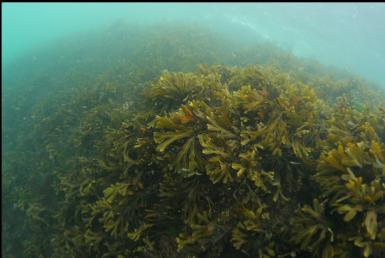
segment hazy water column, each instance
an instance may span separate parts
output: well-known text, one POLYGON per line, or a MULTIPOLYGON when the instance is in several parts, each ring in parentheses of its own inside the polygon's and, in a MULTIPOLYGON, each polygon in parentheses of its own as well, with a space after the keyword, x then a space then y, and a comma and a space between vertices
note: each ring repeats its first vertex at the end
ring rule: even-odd
POLYGON ((385 87, 385 76, 383 72, 385 68, 385 3, 331 3, 327 4, 307 3, 243 3, 238 4, 230 3, 133 3, 14 3, 3 4, 2 28, 3 52, 2 64, 7 63, 19 56, 23 56, 35 47, 39 47, 76 32, 89 32, 100 29, 120 19, 130 22, 149 23, 164 21, 197 21, 239 39, 249 39, 254 36, 275 42, 292 50, 296 55, 314 58, 327 65, 335 65, 357 73, 366 78, 381 84, 385 87))
POLYGON ((3 50, 2 64, 7 63, 20 56, 27 54, 30 50, 44 45, 77 32, 88 32, 102 29, 106 26, 109 26, 119 20, 123 20, 127 22, 135 22, 143 24, 176 19, 182 20, 187 20, 193 17, 198 17, 197 12, 196 5, 181 4, 137 3, 4 3, 2 11, 2 28, 3 50))

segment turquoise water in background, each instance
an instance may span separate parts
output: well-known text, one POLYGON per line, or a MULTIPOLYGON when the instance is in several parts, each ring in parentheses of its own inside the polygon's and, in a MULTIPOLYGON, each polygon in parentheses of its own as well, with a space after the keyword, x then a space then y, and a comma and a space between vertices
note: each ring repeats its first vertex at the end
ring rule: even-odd
POLYGON ((326 65, 333 65, 360 75, 385 87, 385 8, 385 3, 240 3, 89 3, 7 3, 3 6, 2 27, 2 64, 6 65, 21 57, 28 55, 34 49, 53 44, 71 35, 89 33, 100 30, 117 22, 122 21, 144 24, 163 22, 197 22, 222 32, 230 37, 243 41, 258 38, 273 42, 285 49, 292 51, 296 56, 313 58, 326 65))

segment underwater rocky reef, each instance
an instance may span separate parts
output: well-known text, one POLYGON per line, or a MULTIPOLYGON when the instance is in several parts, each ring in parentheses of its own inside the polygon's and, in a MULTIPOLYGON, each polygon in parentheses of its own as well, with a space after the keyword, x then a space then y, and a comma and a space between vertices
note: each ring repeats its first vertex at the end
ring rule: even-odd
POLYGON ((6 257, 115 257, 184 258, 303 257, 332 258, 385 257, 385 111, 383 90, 354 75, 324 67, 314 61, 300 59, 269 44, 260 42, 250 47, 242 47, 204 28, 184 25, 177 26, 165 25, 139 29, 123 25, 94 36, 91 46, 87 40, 64 43, 40 60, 23 60, 8 73, 17 75, 21 67, 30 67, 32 62, 40 62, 36 68, 22 73, 17 79, 7 78, 2 84, 15 86, 3 89, 3 163, 2 167, 3 253, 6 257), (110 46, 112 52, 98 53, 104 45, 110 46))

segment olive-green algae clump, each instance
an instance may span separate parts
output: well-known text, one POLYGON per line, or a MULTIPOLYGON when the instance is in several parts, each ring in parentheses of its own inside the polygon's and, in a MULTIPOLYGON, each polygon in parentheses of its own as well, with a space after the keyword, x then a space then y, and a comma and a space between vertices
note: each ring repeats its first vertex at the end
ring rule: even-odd
MULTIPOLYGON (((208 67, 201 65, 196 73, 164 73, 142 92, 146 106, 136 110, 123 120, 119 128, 107 130, 102 137, 110 142, 103 159, 78 159, 79 170, 72 171, 59 178, 58 187, 65 196, 56 215, 62 223, 56 226, 63 235, 56 239, 55 255, 61 257, 307 257, 380 257, 385 251, 385 156, 383 137, 385 116, 384 109, 356 111, 347 98, 341 97, 335 106, 320 98, 315 90, 306 84, 290 80, 286 74, 268 67, 231 68, 220 66, 208 67)), ((31 206, 27 212, 38 219, 44 207, 31 206)))
MULTIPOLYGON (((44 146, 44 150, 35 150, 41 157, 36 163, 36 175, 26 175, 28 183, 6 193, 10 200, 16 200, 17 213, 13 221, 20 222, 28 237, 16 232, 11 236, 15 241, 12 248, 8 249, 9 257, 181 257, 233 257, 314 257, 318 258, 385 257, 385 110, 383 106, 383 96, 370 89, 365 82, 355 79, 340 80, 297 70, 297 62, 279 65, 256 65, 244 67, 198 65, 196 72, 176 72, 164 71, 149 81, 132 75, 127 78, 129 86, 133 88, 143 79, 144 85, 136 88, 135 95, 124 95, 128 85, 122 85, 110 78, 102 78, 94 89, 84 90, 54 114, 43 119, 38 132, 41 138, 29 139, 31 145, 44 146)), ((28 152, 12 157, 15 161, 4 165, 7 172, 28 169, 28 152)), ((17 185, 19 178, 9 176, 6 185, 17 185)))

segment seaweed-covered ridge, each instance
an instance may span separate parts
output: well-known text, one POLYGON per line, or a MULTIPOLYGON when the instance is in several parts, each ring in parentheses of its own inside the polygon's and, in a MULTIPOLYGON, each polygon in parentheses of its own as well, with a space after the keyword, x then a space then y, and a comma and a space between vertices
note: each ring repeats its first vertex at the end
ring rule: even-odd
MULTIPOLYGON (((57 97, 61 106, 47 99, 31 111, 39 123, 32 123, 31 132, 22 136, 8 154, 4 165, 3 196, 5 203, 4 251, 7 257, 121 257, 323 257, 383 257, 385 252, 385 113, 382 95, 363 80, 353 77, 340 78, 299 68, 305 63, 278 54, 264 63, 246 66, 238 61, 239 66, 223 65, 199 65, 195 71, 185 71, 198 60, 187 58, 177 65, 187 68, 162 71, 172 59, 161 59, 169 53, 164 50, 158 52, 159 58, 155 66, 133 66, 118 66, 90 82, 79 82, 79 88, 57 97), (124 78, 113 76, 125 72, 124 78)), ((149 49, 156 48, 156 44, 151 42, 149 49)))

